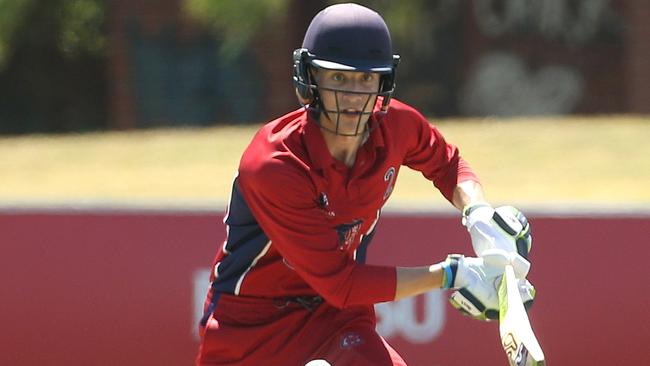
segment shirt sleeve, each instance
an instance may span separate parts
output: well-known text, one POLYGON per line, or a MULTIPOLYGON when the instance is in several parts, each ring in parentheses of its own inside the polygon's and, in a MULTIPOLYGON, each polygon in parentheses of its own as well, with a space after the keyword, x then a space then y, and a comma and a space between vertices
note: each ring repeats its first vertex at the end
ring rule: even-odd
POLYGON ((352 259, 348 253, 339 249, 339 240, 335 229, 317 203, 317 194, 310 180, 300 171, 277 159, 258 167, 240 166, 240 188, 253 214, 272 244, 294 270, 319 294, 329 303, 340 309, 351 305, 370 304, 394 300, 396 287, 396 271, 394 267, 377 266, 361 264, 352 259))
POLYGON ((408 127, 401 130, 408 135, 402 137, 407 143, 403 164, 422 173, 425 178, 433 182, 447 200, 452 202, 454 190, 458 183, 469 180, 480 182, 478 177, 467 162, 460 156, 459 149, 454 145, 447 142, 439 130, 431 124, 417 111, 410 109, 410 113, 400 124, 408 127))

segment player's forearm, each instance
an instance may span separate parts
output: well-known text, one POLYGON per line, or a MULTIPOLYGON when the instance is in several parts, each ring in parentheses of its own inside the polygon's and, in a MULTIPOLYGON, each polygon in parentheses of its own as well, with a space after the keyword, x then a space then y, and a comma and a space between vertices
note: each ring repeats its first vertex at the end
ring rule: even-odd
POLYGON ((396 267, 397 278, 395 300, 416 295, 435 289, 442 287, 443 273, 442 266, 439 264, 435 264, 430 266, 416 267, 396 267))
POLYGON ((481 202, 485 202, 484 192, 482 186, 478 182, 471 180, 467 180, 458 183, 454 190, 452 202, 455 207, 461 210, 466 206, 472 204, 481 202))

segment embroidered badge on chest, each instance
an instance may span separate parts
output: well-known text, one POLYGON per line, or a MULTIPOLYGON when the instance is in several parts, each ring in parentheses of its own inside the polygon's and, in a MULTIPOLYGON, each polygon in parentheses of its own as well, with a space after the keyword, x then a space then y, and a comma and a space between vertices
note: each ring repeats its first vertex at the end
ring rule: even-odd
POLYGON ((360 218, 350 223, 343 224, 336 226, 336 228, 339 238, 339 250, 344 251, 348 250, 354 242, 359 232, 363 222, 360 218))

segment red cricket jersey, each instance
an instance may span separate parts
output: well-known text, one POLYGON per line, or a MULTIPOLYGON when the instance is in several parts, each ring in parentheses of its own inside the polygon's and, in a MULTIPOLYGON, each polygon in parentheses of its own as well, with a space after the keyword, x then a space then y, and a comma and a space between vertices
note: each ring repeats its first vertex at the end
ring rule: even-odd
POLYGON ((396 272, 395 267, 364 265, 366 252, 382 209, 391 193, 402 165, 422 172, 450 202, 457 182, 478 179, 466 162, 460 157, 458 149, 445 141, 441 133, 413 108, 393 98, 387 112, 382 115, 378 111, 368 120, 372 132, 357 153, 355 164, 349 168, 330 155, 318 124, 309 111, 301 108, 263 126, 243 153, 225 220, 228 237, 216 258, 212 288, 214 292, 259 297, 321 296, 332 305, 341 308, 351 305, 370 304, 393 300, 396 287, 396 272))

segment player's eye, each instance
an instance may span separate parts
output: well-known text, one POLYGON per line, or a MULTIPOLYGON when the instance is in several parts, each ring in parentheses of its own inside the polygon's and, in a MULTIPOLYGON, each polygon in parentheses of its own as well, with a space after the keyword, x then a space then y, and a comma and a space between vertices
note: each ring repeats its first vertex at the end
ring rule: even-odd
POLYGON ((364 73, 362 76, 362 80, 365 82, 369 82, 373 80, 374 79, 374 75, 371 73, 364 73))
POLYGON ((341 73, 334 73, 331 78, 332 78, 332 80, 337 82, 341 82, 345 80, 345 76, 341 73))

